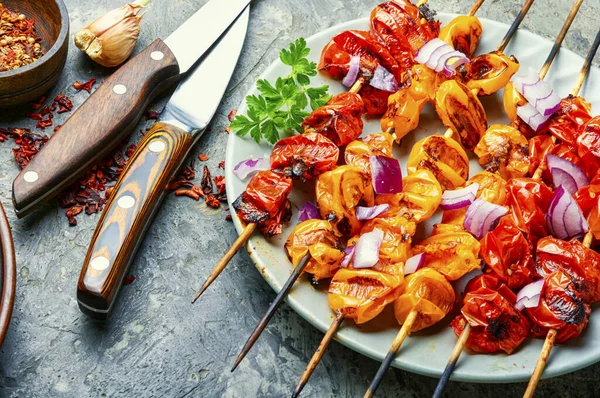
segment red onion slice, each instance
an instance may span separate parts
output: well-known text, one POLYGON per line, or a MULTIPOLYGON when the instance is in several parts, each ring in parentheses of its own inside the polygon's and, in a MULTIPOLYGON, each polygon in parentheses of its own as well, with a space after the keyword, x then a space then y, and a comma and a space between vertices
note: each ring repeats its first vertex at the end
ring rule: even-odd
POLYGON ((413 273, 417 271, 422 268, 425 263, 425 253, 421 253, 416 255, 409 258, 406 262, 404 268, 404 274, 405 276, 413 273))
POLYGON ((462 65, 469 64, 470 62, 469 58, 462 53, 456 50, 452 50, 454 51, 447 53, 442 56, 438 62, 438 70, 440 63, 441 65, 442 71, 446 77, 451 77, 455 75, 458 67, 462 65))
POLYGON ((448 77, 453 77, 456 73, 456 69, 461 65, 470 63, 469 58, 464 54, 454 49, 449 45, 438 38, 434 38, 423 46, 419 51, 415 59, 416 62, 423 64, 437 72, 442 72, 448 77))
POLYGON ((317 207, 312 203, 310 202, 306 202, 299 210, 299 214, 298 218, 299 222, 303 222, 307 220, 314 219, 321 219, 320 214, 317 207))
POLYGON ((537 131, 549 120, 550 116, 544 116, 535 109, 531 104, 528 103, 524 105, 517 107, 517 115, 535 131, 537 131))
POLYGON ((546 215, 546 220, 549 230, 554 237, 564 240, 569 240, 573 238, 581 238, 589 229, 589 225, 583 214, 581 209, 573 197, 567 191, 562 185, 557 188, 552 196, 548 212, 546 215))
POLYGON ((557 187, 562 185, 569 194, 573 195, 580 189, 587 186, 591 183, 583 170, 575 164, 568 160, 552 154, 547 154, 546 159, 547 165, 551 172, 554 186, 557 187))
POLYGON ((474 183, 464 188, 455 190, 447 190, 443 193, 440 206, 441 210, 456 210, 470 205, 475 199, 477 193, 479 189, 479 184, 474 183))
POLYGON ((350 62, 349 67, 349 71, 345 78, 342 80, 342 84, 347 87, 351 87, 356 82, 360 69, 360 56, 352 56, 350 62))
POLYGON ((373 267, 379 260, 379 251, 384 235, 383 231, 375 228, 373 231, 363 234, 359 239, 354 249, 353 264, 353 268, 360 269, 373 267))
POLYGON ((464 228, 470 232, 478 239, 482 239, 485 234, 493 230, 496 226, 500 218, 508 213, 508 211, 505 207, 494 204, 478 198, 471 204, 467 210, 464 222, 464 228))
POLYGON ((370 159, 372 182, 376 194, 390 194, 402 192, 402 174, 399 161, 393 158, 382 156, 371 156, 370 159))
POLYGON ((398 82, 396 80, 393 74, 392 74, 386 69, 380 65, 378 65, 375 71, 373 76, 370 81, 371 86, 380 90, 395 93, 399 88, 398 82))
POLYGON ((517 295, 517 301, 514 307, 520 311, 526 308, 536 308, 539 304, 541 293, 544 285, 545 279, 541 279, 527 285, 520 290, 517 295))
POLYGON ((352 260, 354 254, 355 248, 354 246, 350 246, 345 249, 345 255, 341 262, 340 267, 345 268, 347 268, 350 264, 352 260))
POLYGON ((391 208, 389 204, 382 204, 376 206, 370 207, 366 207, 358 206, 356 209, 356 219, 362 221, 374 219, 391 208))
POLYGON ((534 69, 529 68, 527 76, 515 76, 513 80, 514 86, 519 93, 523 95, 530 105, 531 104, 543 117, 548 117, 555 113, 560 107, 560 103, 561 99, 545 81, 539 77, 538 73, 534 69))
POLYGON ((234 167, 233 172, 236 176, 242 180, 244 180, 252 176, 261 171, 268 170, 270 169, 270 159, 263 157, 258 158, 253 158, 245 160, 240 162, 234 167))

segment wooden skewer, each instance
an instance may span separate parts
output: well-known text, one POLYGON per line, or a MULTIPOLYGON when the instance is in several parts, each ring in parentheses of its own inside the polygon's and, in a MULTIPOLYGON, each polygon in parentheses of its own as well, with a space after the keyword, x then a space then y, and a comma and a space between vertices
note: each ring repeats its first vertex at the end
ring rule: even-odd
POLYGON ((517 31, 521 23, 535 0, 527 0, 524 4, 517 17, 510 27, 505 36, 502 40, 496 51, 499 52, 503 52, 511 40, 514 35, 517 31))
POLYGON ((582 88, 583 84, 586 79, 591 67, 592 62, 600 45, 600 29, 597 34, 593 44, 586 58, 583 66, 578 77, 577 82, 572 91, 572 96, 578 96, 581 88, 582 88))
POLYGON ((297 280, 303 272, 311 257, 308 253, 302 260, 298 266, 294 268, 292 273, 257 325, 245 344, 237 358, 231 370, 233 372, 251 349, 283 301, 297 280))
POLYGON ((406 338, 409 334, 419 314, 417 310, 412 310, 408 315, 400 330, 392 343, 389 351, 377 372, 374 378, 364 396, 364 398, 372 398, 383 378, 386 372, 395 358, 398 351, 406 338))
POLYGON ((460 356, 466 345, 467 341, 472 329, 469 323, 467 322, 452 352, 448 362, 433 395, 434 398, 439 398, 442 394, 449 379, 455 367, 460 356))
POLYGON ((473 5, 467 14, 467 16, 473 16, 479 9, 484 2, 484 0, 477 0, 473 5))
POLYGON ((312 374, 318 365, 326 350, 344 320, 343 314, 338 312, 334 320, 327 331, 304 371, 292 395, 292 398, 297 398, 309 380, 312 374))

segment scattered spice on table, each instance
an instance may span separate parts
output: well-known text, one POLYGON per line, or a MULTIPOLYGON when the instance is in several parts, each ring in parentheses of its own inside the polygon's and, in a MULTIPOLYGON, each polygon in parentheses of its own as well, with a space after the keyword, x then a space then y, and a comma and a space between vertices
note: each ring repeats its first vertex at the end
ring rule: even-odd
POLYGON ((233 121, 233 120, 237 114, 237 110, 236 109, 232 109, 228 115, 228 119, 230 122, 233 121))
POLYGON ((92 89, 97 80, 96 78, 92 78, 86 82, 82 83, 78 81, 74 82, 72 86, 78 91, 84 90, 91 94, 92 89))
POLYGON ((220 163, 219 161, 218 168, 223 169, 225 169, 225 161, 221 161, 220 163))
POLYGON ((213 191, 213 186, 211 174, 207 166, 204 166, 202 179, 201 181, 201 185, 200 185, 205 195, 210 195, 213 191))
POLYGON ((33 158, 45 144, 48 140, 48 137, 33 133, 29 129, 17 128, 12 128, 4 129, 0 128, 0 142, 5 141, 9 138, 13 138, 17 147, 13 149, 13 154, 18 165, 21 169, 27 166, 33 158))
POLYGON ((158 111, 152 110, 148 110, 145 114, 146 120, 156 120, 159 118, 160 114, 158 111))
POLYGON ((40 44, 41 39, 35 31, 35 19, 28 19, 25 15, 9 9, 0 3, 0 72, 15 70, 24 66, 31 64, 41 58, 44 54, 40 44))
POLYGON ((228 134, 230 134, 231 130, 229 126, 228 126, 226 127, 225 128, 225 132, 228 134))
POLYGON ((136 278, 135 276, 131 275, 127 276, 123 279, 123 285, 128 285, 134 282, 136 278))
MULTIPOLYGON (((43 105, 43 103, 38 103, 34 104, 35 109, 39 109, 39 111, 30 113, 25 116, 37 121, 36 127, 44 131, 48 127, 52 126, 54 115, 53 111, 55 111, 59 114, 69 112, 73 109, 73 105, 70 99, 63 94, 59 94, 54 99, 52 105, 43 105)), ((46 96, 41 98, 45 100, 46 96)))
POLYGON ((208 155, 207 155, 203 153, 201 155, 200 153, 198 157, 200 161, 207 161, 209 159, 208 155))
POLYGON ((208 206, 212 208, 219 208, 220 206, 220 201, 215 195, 211 194, 207 196, 206 195, 205 201, 207 205, 208 206))

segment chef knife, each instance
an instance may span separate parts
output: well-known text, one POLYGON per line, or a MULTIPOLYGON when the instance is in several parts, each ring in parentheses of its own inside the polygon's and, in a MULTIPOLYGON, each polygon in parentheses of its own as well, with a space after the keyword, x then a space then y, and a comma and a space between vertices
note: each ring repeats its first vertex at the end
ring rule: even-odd
POLYGON ((78 282, 77 298, 81 311, 92 317, 102 319, 107 317, 114 303, 124 276, 153 217, 167 193, 168 186, 177 174, 190 150, 202 134, 218 108, 240 55, 248 24, 249 8, 240 17, 195 70, 180 83, 158 120, 140 143, 118 181, 102 214, 92 239, 78 282))
POLYGON ((178 81, 206 52, 249 4, 251 0, 211 0, 164 41, 158 39, 111 75, 67 121, 30 163, 13 181, 13 204, 18 217, 24 217, 44 202, 51 199, 78 179, 93 165, 112 152, 136 125, 150 101, 162 91, 178 81))

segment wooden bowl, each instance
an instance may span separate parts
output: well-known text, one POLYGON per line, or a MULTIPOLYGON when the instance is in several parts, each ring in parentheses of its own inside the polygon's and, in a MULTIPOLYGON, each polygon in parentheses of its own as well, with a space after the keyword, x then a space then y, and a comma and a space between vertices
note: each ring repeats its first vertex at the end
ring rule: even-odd
POLYGON ((16 264, 13 240, 9 224, 2 205, 0 203, 0 297, 0 347, 2 346, 11 318, 15 298, 16 276, 16 264))
POLYGON ((64 68, 67 58, 69 38, 69 19, 67 10, 62 0, 0 0, 7 8, 24 14, 29 18, 34 18, 37 34, 43 39, 40 43, 44 51, 45 55, 37 61, 24 67, 12 71, 0 72, 0 107, 7 107, 22 104, 36 100, 49 90, 58 80, 64 68))

